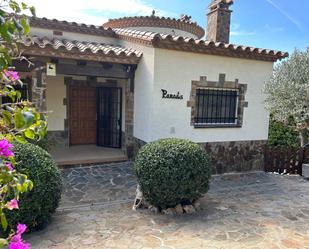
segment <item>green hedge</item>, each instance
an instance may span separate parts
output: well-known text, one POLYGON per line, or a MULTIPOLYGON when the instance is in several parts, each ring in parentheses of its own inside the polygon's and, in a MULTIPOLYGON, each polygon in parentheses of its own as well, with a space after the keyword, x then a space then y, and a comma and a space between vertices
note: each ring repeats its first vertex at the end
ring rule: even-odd
POLYGON ((25 173, 34 184, 33 190, 22 195, 19 204, 19 210, 15 211, 8 211, 7 216, 10 227, 15 228, 17 223, 23 223, 27 225, 30 230, 38 229, 42 228, 49 223, 51 216, 55 211, 58 206, 61 197, 62 181, 61 174, 55 162, 47 152, 38 146, 28 143, 25 144, 15 143, 14 148, 17 164, 15 168, 20 172, 25 173))
POLYGON ((199 198, 208 191, 211 172, 211 160, 203 148, 196 144, 187 140, 170 138, 156 141, 148 144, 141 148, 136 158, 134 165, 134 170, 136 174, 143 193, 145 198, 150 204, 163 208, 176 206, 177 204, 190 201, 191 202, 199 198))
POLYGON ((38 140, 30 140, 30 138, 27 142, 38 146, 48 152, 50 151, 52 145, 53 145, 51 141, 50 142, 47 138, 43 138, 43 139, 36 141, 38 140))
POLYGON ((291 128, 284 124, 271 119, 270 121, 269 132, 268 145, 273 146, 280 146, 299 147, 300 145, 299 137, 298 133, 291 128))

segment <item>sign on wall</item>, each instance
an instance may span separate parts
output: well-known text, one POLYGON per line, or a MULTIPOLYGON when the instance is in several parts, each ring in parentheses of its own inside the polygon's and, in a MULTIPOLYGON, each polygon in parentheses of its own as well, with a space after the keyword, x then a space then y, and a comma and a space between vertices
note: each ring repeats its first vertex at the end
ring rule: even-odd
POLYGON ((46 66, 46 74, 49 76, 56 76, 56 64, 52 63, 47 63, 46 66))
POLYGON ((183 99, 183 95, 180 94, 180 92, 178 92, 175 94, 168 93, 168 91, 164 89, 161 89, 162 94, 162 98, 171 99, 178 99, 182 100, 183 99))

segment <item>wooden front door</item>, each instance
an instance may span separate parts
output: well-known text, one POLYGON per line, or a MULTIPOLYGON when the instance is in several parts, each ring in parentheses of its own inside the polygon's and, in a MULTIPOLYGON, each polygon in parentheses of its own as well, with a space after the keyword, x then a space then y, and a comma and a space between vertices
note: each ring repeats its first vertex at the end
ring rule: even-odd
POLYGON ((91 144, 96 144, 96 138, 97 124, 96 117, 97 113, 96 106, 96 88, 87 86, 69 86, 69 105, 70 145, 91 144))

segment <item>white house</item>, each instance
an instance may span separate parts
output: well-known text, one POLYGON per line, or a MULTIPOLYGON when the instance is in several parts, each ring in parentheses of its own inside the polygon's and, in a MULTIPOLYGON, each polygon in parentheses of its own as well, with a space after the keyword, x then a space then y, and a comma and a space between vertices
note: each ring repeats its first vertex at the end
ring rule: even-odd
POLYGON ((89 144, 122 149, 128 157, 133 157, 139 147, 144 144, 162 138, 170 137, 185 138, 204 145, 207 151, 211 152, 215 160, 215 173, 257 169, 261 167, 262 152, 261 147, 268 138, 269 113, 264 109, 262 89, 263 84, 271 75, 274 62, 288 56, 287 53, 271 50, 235 45, 229 43, 232 0, 215 0, 209 5, 207 35, 207 40, 203 39, 205 33, 203 28, 191 21, 191 17, 183 16, 179 19, 159 17, 153 12, 152 16, 129 17, 110 20, 99 27, 42 18, 31 18, 31 34, 22 47, 23 53, 31 58, 35 65, 29 68, 24 62, 15 62, 17 68, 22 74, 29 87, 24 91, 32 100, 40 111, 48 111, 49 120, 48 135, 58 141, 57 147, 69 147, 89 144))

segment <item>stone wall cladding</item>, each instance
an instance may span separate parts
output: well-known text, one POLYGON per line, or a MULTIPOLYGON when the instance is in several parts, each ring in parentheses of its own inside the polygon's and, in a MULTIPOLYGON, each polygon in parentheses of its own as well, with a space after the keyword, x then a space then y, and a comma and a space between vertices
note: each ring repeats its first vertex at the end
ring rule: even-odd
POLYGON ((39 71, 35 71, 31 72, 31 81, 32 79, 31 88, 31 100, 37 111, 41 113, 46 113, 47 109, 46 102, 46 84, 47 86, 46 77, 46 73, 42 70, 37 70, 39 71))
POLYGON ((256 141, 248 141, 226 142, 218 142, 204 143, 200 145, 205 149, 211 156, 213 160, 213 174, 220 174, 232 172, 241 172, 263 170, 264 148, 267 142, 266 140, 258 140, 256 141))
POLYGON ((133 134, 134 122, 134 89, 133 91, 129 88, 131 88, 131 84, 134 84, 133 79, 129 79, 129 82, 126 84, 125 89, 125 133, 124 131, 125 137, 124 141, 126 153, 128 158, 131 159, 134 157, 134 138, 133 134))
POLYGON ((47 139, 52 147, 55 146, 59 147, 64 148, 69 146, 69 141, 68 132, 66 131, 48 131, 47 134, 47 139))
POLYGON ((138 152, 141 148, 142 147, 147 144, 146 142, 135 137, 133 139, 134 146, 133 147, 133 152, 132 159, 134 159, 137 155, 138 152))
POLYGON ((217 10, 219 11, 214 11, 208 14, 208 23, 207 40, 218 42, 220 42, 229 43, 230 33, 230 27, 231 11, 227 10, 217 10))
POLYGON ((232 89, 237 89, 239 94, 238 98, 237 115, 237 124, 233 125, 234 124, 206 124, 202 126, 199 126, 199 128, 223 127, 241 127, 243 123, 243 119, 244 107, 248 107, 248 103, 245 99, 245 95, 247 90, 247 84, 240 84, 237 79, 234 81, 225 81, 225 75, 220 73, 219 77, 219 81, 217 82, 212 81, 208 81, 206 76, 201 76, 199 81, 192 81, 190 99, 187 103, 187 107, 191 107, 191 126, 195 126, 196 108, 196 89, 210 88, 227 89, 225 90, 232 89))
POLYGON ((209 13, 207 14, 208 18, 207 35, 207 40, 218 42, 229 43, 230 33, 231 15, 232 11, 230 9, 229 11, 229 6, 233 4, 233 0, 229 2, 221 0, 221 4, 220 1, 215 1, 209 5, 209 13))
MULTIPOLYGON (((240 172, 259 171, 264 169, 264 148, 267 142, 266 140, 259 140, 255 141, 235 141, 219 142, 215 142, 199 143, 211 157, 213 166, 212 170, 212 174, 221 174, 235 172, 240 172)), ((135 158, 140 148, 146 144, 146 142, 134 137, 134 154, 133 159, 135 158)))

